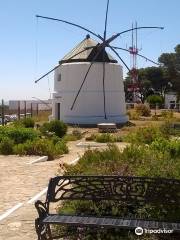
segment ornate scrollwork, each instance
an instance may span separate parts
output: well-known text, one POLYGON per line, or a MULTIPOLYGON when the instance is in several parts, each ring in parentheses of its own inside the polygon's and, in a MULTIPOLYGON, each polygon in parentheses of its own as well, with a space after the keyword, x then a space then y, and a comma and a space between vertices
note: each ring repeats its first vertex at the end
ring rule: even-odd
POLYGON ((180 180, 158 178, 136 177, 112 176, 57 176, 59 177, 52 178, 50 182, 48 191, 47 200, 51 202, 56 202, 60 200, 67 200, 65 199, 74 200, 117 200, 128 203, 143 203, 153 203, 157 204, 166 203, 172 205, 180 205, 180 180))
POLYGON ((39 215, 40 218, 43 219, 48 215, 48 210, 49 212, 48 207, 48 203, 44 203, 39 200, 35 202, 35 206, 39 215))
POLYGON ((39 216, 40 217, 35 220, 35 224, 36 232, 38 236, 38 240, 50 240, 52 239, 50 226, 47 224, 43 224, 43 222, 42 222, 44 218, 48 215, 48 208, 47 203, 42 203, 42 202, 38 200, 35 204, 35 206, 38 212, 39 216))

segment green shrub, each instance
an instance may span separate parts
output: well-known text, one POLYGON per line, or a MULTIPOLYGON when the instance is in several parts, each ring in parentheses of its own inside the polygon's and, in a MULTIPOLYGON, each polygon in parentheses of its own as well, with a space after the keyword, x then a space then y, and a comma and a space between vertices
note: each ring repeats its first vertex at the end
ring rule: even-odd
POLYGON ((164 134, 160 130, 158 127, 154 126, 152 126, 148 127, 140 128, 126 135, 124 140, 131 143, 144 144, 149 144, 153 142, 156 139, 160 137, 163 137, 168 138, 168 136, 164 134))
MULTIPOLYGON (((66 167, 67 169, 66 174, 72 175, 91 174, 89 175, 98 174, 112 174, 116 172, 118 167, 118 161, 121 165, 121 155, 120 151, 116 145, 109 144, 107 149, 101 151, 96 149, 97 150, 87 150, 83 156, 80 159, 76 165, 72 166, 67 165, 66 167)), ((128 171, 127 169, 127 173, 128 175, 128 171)))
POLYGON ((180 157, 180 140, 170 140, 170 141, 166 139, 163 138, 159 138, 157 139, 153 142, 152 142, 150 146, 152 150, 153 149, 154 149, 163 153, 167 152, 169 153, 171 157, 180 157))
POLYGON ((42 156, 47 155, 49 159, 53 159, 55 154, 54 147, 53 143, 49 140, 45 139, 38 139, 40 140, 28 141, 23 144, 18 144, 18 145, 14 147, 14 151, 16 154, 23 155, 35 155, 42 156))
POLYGON ((14 145, 13 150, 14 154, 22 156, 25 155, 27 155, 26 146, 27 146, 27 142, 23 144, 20 144, 14 145))
POLYGON ((27 141, 28 140, 33 140, 39 137, 39 133, 36 130, 32 129, 25 128, 19 127, 13 127, 5 126, 0 128, 0 139, 4 138, 2 137, 7 137, 13 140, 15 144, 23 143, 27 141))
POLYGON ((98 134, 92 134, 84 139, 87 141, 95 141, 101 143, 111 143, 118 142, 122 142, 122 137, 118 135, 107 133, 102 133, 98 134))
POLYGON ((97 134, 96 138, 96 142, 103 143, 114 142, 114 138, 113 135, 112 135, 108 133, 104 133, 100 134, 97 134))
POLYGON ((7 155, 13 154, 13 151, 14 141, 7 137, 5 137, 1 140, 0 145, 0 154, 7 155))
POLYGON ((67 154, 69 151, 67 146, 65 142, 66 141, 60 141, 55 144, 55 148, 56 154, 59 154, 57 155, 62 154, 67 154))
POLYGON ((52 136, 51 136, 50 140, 52 141, 54 145, 58 142, 61 141, 61 138, 57 137, 59 136, 54 135, 52 136))
POLYGON ((144 104, 136 104, 134 109, 135 109, 136 112, 141 116, 146 116, 146 117, 151 115, 151 111, 149 107, 150 106, 148 106, 144 104))
POLYGON ((62 137, 66 134, 67 130, 67 125, 61 121, 57 120, 52 120, 52 121, 44 123, 40 128, 40 131, 44 134, 46 134, 48 132, 54 133, 56 135, 61 138, 62 137))
POLYGON ((103 133, 101 134, 97 134, 95 140, 96 142, 103 143, 108 143, 121 142, 122 140, 123 139, 119 136, 107 133, 103 133))
POLYGON ((22 120, 22 124, 23 124, 25 128, 34 128, 35 124, 35 121, 31 118, 25 118, 22 120))
POLYGON ((149 96, 148 96, 146 100, 147 100, 148 103, 154 105, 159 104, 159 105, 163 104, 164 100, 162 99, 164 98, 158 95, 151 95, 149 96))
POLYGON ((53 141, 52 141, 48 139, 37 139, 33 141, 28 141, 23 144, 19 144, 14 147, 14 150, 15 154, 24 155, 35 155, 42 156, 47 155, 49 160, 51 160, 63 154, 68 152, 68 149, 65 143, 61 141, 57 142, 54 146, 53 141))
POLYGON ((14 123, 13 121, 13 126, 18 127, 33 128, 34 128, 35 124, 35 121, 31 118, 23 118, 23 119, 15 121, 14 123))

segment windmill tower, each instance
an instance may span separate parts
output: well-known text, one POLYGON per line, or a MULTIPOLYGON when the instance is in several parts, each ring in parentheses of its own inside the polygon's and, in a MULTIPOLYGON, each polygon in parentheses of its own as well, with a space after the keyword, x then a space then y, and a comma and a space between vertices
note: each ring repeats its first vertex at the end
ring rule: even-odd
POLYGON ((99 43, 92 39, 87 34, 86 38, 71 51, 60 61, 60 67, 55 70, 54 82, 53 109, 52 116, 54 119, 58 119, 70 124, 88 125, 92 125, 104 122, 124 123, 128 121, 128 118, 126 114, 125 97, 123 82, 123 76, 122 67, 110 54, 105 51, 98 54, 98 48, 96 48, 99 43), (93 66, 89 72, 85 83, 82 88, 77 100, 72 109, 72 105, 83 79, 86 74, 88 69, 93 61, 93 66), (104 86, 104 90, 103 87, 103 64, 105 64, 106 74, 105 72, 104 86), (77 53, 82 52, 81 55, 77 53), (74 58, 73 55, 77 55, 74 58), (86 49, 86 51, 82 50, 86 49))

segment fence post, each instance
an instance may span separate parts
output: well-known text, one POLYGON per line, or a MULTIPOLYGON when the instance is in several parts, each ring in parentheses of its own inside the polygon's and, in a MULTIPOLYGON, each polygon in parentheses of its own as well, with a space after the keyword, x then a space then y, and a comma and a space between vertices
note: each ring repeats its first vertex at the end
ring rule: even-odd
POLYGON ((5 123, 4 118, 4 100, 2 98, 2 105, 1 109, 2 121, 2 125, 3 127, 5 123))
POLYGON ((18 120, 20 120, 20 101, 18 101, 18 120))
POLYGON ((33 116, 33 103, 31 101, 31 119, 33 116))
POLYGON ((39 111, 38 104, 37 102, 36 111, 38 117, 38 115, 39 111))
POLYGON ((26 110, 27 112, 26 105, 26 101, 24 101, 24 118, 26 118, 26 110))

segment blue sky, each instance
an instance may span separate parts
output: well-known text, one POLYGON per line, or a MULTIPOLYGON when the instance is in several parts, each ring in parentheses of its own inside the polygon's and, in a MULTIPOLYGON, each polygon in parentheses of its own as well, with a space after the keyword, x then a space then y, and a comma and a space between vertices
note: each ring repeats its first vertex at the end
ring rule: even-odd
MULTIPOLYGON (((40 19, 37 21, 35 17, 36 14, 65 19, 85 26, 101 34, 103 34, 106 0, 45 0, 32 0, 28 1, 20 0, 0 0, 0 98, 4 98, 6 101, 12 99, 30 99, 34 97, 45 99, 49 97, 51 91, 53 91, 53 74, 43 80, 37 84, 33 84, 35 79, 56 65, 61 58, 86 36, 86 32, 61 23, 40 19)), ((116 0, 110 0, 109 16, 108 23, 108 35, 110 36, 115 33, 119 32, 131 27, 132 21, 137 21, 139 26, 164 26, 165 30, 142 30, 138 32, 139 48, 143 48, 140 53, 156 61, 159 55, 164 52, 171 52, 180 41, 179 36, 179 25, 180 19, 179 14, 180 4, 179 0, 166 1, 162 0, 151 0, 147 1, 143 0, 128 0, 124 1, 116 0)), ((131 38, 131 34, 125 34, 112 44, 124 48, 130 45, 131 38)), ((153 66, 144 60, 139 59, 138 62, 139 67, 153 66)), ((130 65, 130 55, 119 52, 128 65, 130 65)))

